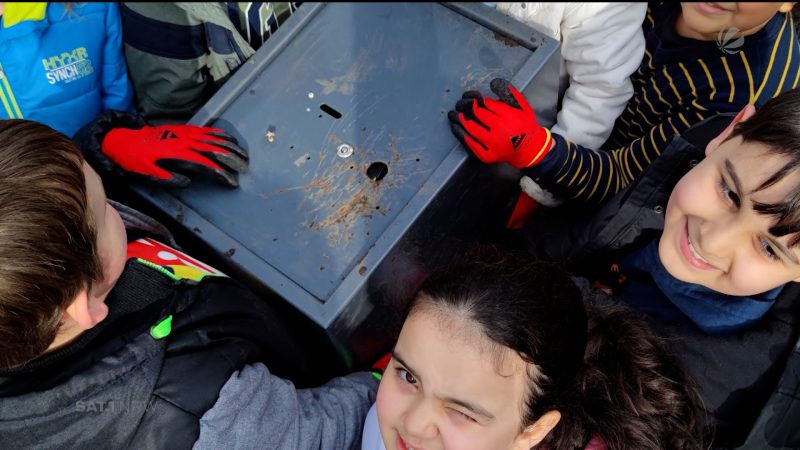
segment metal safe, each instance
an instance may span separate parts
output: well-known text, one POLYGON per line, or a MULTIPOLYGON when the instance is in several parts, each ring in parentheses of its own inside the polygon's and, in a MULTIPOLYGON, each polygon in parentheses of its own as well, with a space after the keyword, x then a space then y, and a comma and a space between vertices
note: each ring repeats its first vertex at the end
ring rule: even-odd
POLYGON ((452 135, 446 115, 466 89, 479 89, 490 95, 489 83, 495 76, 510 79, 530 100, 544 125, 554 123, 560 58, 558 42, 481 4, 393 3, 305 4, 239 69, 189 123, 219 127, 233 134, 250 153, 250 169, 240 176, 240 189, 227 189, 196 178, 189 188, 168 190, 141 184, 133 190, 158 210, 171 217, 225 261, 222 270, 244 281, 257 292, 289 303, 319 327, 349 368, 370 363, 390 345, 391 327, 435 258, 458 251, 449 240, 470 241, 502 224, 499 209, 510 200, 519 176, 510 168, 479 163, 452 135))

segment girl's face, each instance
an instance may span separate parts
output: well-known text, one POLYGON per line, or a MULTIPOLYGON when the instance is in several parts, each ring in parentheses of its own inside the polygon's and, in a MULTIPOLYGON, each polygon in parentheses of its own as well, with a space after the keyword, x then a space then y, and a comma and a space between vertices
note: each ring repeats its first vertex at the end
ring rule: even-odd
POLYGON ((538 443, 553 426, 532 425, 523 430, 522 423, 523 402, 530 382, 527 372, 528 365, 514 352, 491 342, 476 325, 458 313, 446 313, 424 305, 412 312, 405 322, 391 359, 386 369, 377 394, 377 414, 382 437, 387 450, 494 449, 529 449, 538 443))

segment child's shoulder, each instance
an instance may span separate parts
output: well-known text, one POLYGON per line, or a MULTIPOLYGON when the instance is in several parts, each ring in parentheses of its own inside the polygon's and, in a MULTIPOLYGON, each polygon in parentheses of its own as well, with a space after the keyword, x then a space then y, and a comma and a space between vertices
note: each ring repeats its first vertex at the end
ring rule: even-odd
POLYGON ((59 22, 67 20, 84 18, 94 15, 105 15, 110 12, 114 12, 118 10, 117 4, 112 2, 89 2, 73 3, 53 2, 47 4, 47 15, 49 23, 59 22))

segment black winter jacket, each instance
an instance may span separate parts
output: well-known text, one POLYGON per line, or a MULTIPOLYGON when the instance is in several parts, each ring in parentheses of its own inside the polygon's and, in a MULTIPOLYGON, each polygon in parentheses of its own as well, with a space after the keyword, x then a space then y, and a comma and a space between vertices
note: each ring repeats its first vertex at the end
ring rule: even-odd
POLYGON ((0 372, 0 448, 191 448, 199 434, 199 418, 217 402, 220 389, 234 372, 249 363, 264 362, 275 375, 296 379, 312 371, 307 354, 292 338, 285 325, 264 301, 236 282, 226 277, 205 277, 199 282, 175 279, 131 258, 106 301, 110 316, 68 346, 43 356, 19 368, 0 372), (158 340, 151 335, 151 327, 172 314, 172 333, 158 340))
MULTIPOLYGON (((651 321, 695 381, 705 402, 714 446, 720 448, 735 448, 747 441, 746 449, 800 448, 800 430, 797 426, 800 413, 800 348, 796 348, 800 323, 798 297, 800 285, 791 282, 781 293, 773 307, 756 326, 731 336, 709 336, 691 325, 682 326, 659 323, 654 317, 651 321)), ((700 123, 673 141, 664 152, 634 182, 591 215, 584 212, 551 212, 549 216, 539 216, 523 231, 529 250, 538 255, 561 262, 577 274, 607 286, 611 280, 609 268, 623 257, 659 236, 663 228, 663 214, 673 187, 691 167, 703 158, 706 145, 729 124, 733 115, 720 115, 700 123), (565 230, 563 223, 576 224, 565 230)), ((605 297, 587 283, 582 283, 587 298, 594 300, 605 297)))

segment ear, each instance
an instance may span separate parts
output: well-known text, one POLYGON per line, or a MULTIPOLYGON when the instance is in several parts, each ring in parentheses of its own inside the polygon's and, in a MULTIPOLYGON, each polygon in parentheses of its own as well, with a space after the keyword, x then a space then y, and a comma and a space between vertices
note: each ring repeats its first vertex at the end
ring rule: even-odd
POLYGON ((792 10, 792 9, 796 3, 797 2, 783 2, 778 10, 779 12, 783 13, 787 13, 792 10))
POLYGON ((107 316, 108 312, 107 306, 101 301, 90 298, 87 289, 82 289, 78 294, 70 305, 64 310, 64 315, 70 318, 83 330, 87 330, 93 327, 107 316))
POLYGON ((529 450, 537 446, 558 423, 561 417, 560 412, 553 410, 544 414, 533 424, 525 428, 516 438, 512 448, 515 450, 529 450))
POLYGON ((755 108, 753 104, 748 104, 737 114, 729 125, 725 129, 722 133, 710 141, 706 147, 705 154, 707 156, 721 145, 728 137, 732 132, 737 123, 749 119, 755 112, 755 108))

